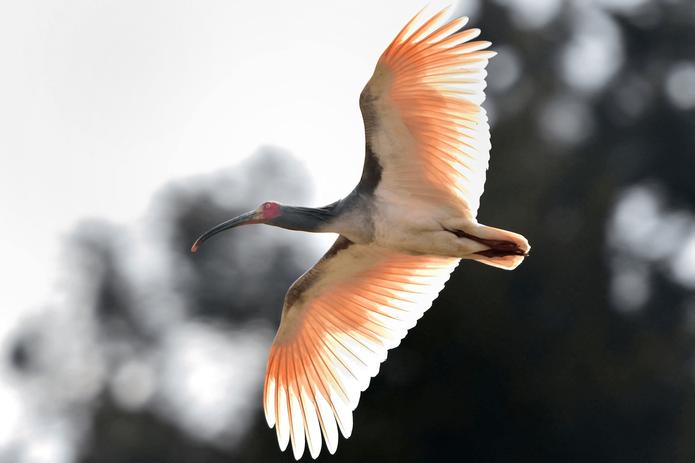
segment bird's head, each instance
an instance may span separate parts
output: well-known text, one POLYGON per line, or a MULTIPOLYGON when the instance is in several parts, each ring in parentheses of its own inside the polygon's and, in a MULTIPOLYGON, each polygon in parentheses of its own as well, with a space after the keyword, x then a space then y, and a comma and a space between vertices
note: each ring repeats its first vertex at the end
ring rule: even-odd
POLYGON ((282 215, 283 211, 283 206, 276 202, 268 201, 263 203, 253 210, 245 213, 221 223, 202 234, 194 243, 191 248, 191 252, 196 252, 203 242, 220 232, 242 225, 268 223, 274 219, 282 215))

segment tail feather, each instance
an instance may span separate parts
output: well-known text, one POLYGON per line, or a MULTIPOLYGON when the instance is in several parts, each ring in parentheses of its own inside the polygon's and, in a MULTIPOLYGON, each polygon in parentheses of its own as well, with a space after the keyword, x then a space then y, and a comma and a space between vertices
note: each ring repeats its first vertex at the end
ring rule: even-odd
POLYGON ((493 227, 482 225, 477 225, 475 229, 470 231, 469 234, 475 237, 478 242, 487 246, 490 249, 474 253, 470 258, 479 262, 495 267, 507 270, 513 270, 519 265, 529 253, 531 247, 525 237, 517 233, 493 227))
POLYGON ((510 255, 505 256, 493 257, 480 256, 472 257, 472 259, 485 264, 502 269, 507 270, 512 270, 519 266, 526 256, 510 255))

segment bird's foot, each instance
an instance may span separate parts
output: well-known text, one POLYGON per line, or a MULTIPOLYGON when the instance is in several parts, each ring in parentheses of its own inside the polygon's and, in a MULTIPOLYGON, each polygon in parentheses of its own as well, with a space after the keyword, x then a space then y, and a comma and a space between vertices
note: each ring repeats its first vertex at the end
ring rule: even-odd
POLYGON ((528 256, 528 252, 520 247, 516 242, 504 240, 489 239, 481 238, 461 230, 448 230, 460 238, 465 238, 476 242, 488 247, 489 249, 478 251, 474 253, 480 255, 491 258, 510 256, 528 256))

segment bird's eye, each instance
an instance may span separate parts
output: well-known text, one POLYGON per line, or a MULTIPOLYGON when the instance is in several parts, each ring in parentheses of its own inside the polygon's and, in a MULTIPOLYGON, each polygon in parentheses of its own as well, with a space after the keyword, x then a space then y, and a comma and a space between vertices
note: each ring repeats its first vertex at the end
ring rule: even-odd
POLYGON ((271 207, 271 203, 267 202, 265 204, 264 202, 263 208, 265 209, 269 209, 271 207))

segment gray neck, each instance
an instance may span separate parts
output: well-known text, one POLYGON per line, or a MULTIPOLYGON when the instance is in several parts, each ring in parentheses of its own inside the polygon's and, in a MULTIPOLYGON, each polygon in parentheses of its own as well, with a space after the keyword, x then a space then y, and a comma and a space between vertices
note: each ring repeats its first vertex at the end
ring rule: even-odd
POLYGON ((319 208, 313 208, 289 206, 281 206, 282 210, 282 214, 266 222, 267 224, 287 229, 300 231, 315 232, 320 232, 325 231, 326 225, 337 216, 337 206, 338 202, 319 208))

